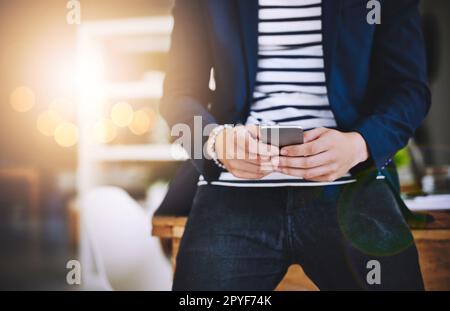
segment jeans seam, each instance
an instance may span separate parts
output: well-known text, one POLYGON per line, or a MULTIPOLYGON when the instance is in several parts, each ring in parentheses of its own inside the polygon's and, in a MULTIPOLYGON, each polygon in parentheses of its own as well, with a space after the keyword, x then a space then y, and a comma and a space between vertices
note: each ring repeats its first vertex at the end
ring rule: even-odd
POLYGON ((294 246, 293 237, 292 218, 293 196, 293 189, 289 187, 287 188, 286 203, 285 215, 286 219, 286 229, 287 245, 287 249, 288 259, 290 264, 294 262, 295 255, 294 253, 294 249, 293 244, 294 246))

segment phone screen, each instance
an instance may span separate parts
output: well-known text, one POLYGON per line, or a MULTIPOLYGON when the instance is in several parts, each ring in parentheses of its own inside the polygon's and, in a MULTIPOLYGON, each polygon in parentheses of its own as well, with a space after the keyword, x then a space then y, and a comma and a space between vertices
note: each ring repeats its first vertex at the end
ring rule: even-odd
POLYGON ((273 145, 279 147, 283 147, 293 145, 303 144, 303 132, 304 132, 302 128, 298 126, 281 126, 260 126, 260 138, 263 143, 273 145))

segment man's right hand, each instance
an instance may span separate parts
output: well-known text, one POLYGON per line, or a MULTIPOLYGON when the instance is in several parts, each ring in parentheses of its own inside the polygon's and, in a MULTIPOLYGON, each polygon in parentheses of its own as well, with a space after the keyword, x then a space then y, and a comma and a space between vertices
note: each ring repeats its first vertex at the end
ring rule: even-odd
POLYGON ((279 148, 262 143, 259 139, 259 127, 255 125, 251 125, 245 126, 241 125, 233 128, 226 128, 217 135, 215 145, 215 149, 218 159, 226 168, 230 173, 239 178, 252 179, 259 179, 274 171, 274 168, 271 162, 271 157, 279 156, 279 148))

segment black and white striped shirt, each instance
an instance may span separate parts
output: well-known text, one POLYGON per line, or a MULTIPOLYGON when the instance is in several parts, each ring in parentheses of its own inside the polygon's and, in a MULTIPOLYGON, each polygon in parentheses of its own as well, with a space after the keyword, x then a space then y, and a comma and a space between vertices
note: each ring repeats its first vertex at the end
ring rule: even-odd
MULTIPOLYGON (((247 124, 286 125, 295 125, 307 130, 319 127, 336 128, 336 122, 328 100, 324 66, 322 36, 322 0, 259 0, 258 49, 258 67, 254 93, 247 124)), ((280 173, 272 173, 259 180, 248 180, 237 178, 225 171, 217 181, 209 182, 214 185, 250 187, 303 186, 315 186, 350 183, 356 181, 349 175, 334 182, 313 182, 280 173)), ((200 176, 199 186, 208 183, 200 176)))
POLYGON ((259 49, 258 54, 258 68, 250 115, 247 123, 254 124, 270 124, 297 125, 306 130, 318 127, 336 128, 335 119, 329 105, 324 68, 322 37, 322 9, 321 0, 260 0, 258 34, 259 49))

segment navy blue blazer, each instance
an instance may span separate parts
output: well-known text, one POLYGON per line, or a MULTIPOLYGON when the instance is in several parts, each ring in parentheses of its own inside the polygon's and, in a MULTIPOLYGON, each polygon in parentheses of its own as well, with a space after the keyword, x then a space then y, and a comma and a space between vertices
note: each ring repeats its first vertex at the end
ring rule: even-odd
MULTIPOLYGON (((417 0, 381 0, 381 25, 371 25, 366 21, 368 0, 323 0, 323 39, 325 70, 330 106, 335 116, 338 128, 343 131, 358 131, 364 138, 370 151, 370 159, 354 168, 355 172, 371 168, 379 174, 383 174, 397 186, 395 170, 389 169, 392 156, 407 143, 428 112, 430 105, 430 94, 427 84, 426 59, 417 0)), ((257 62, 258 0, 178 0, 173 8, 174 26, 168 65, 160 111, 170 126, 183 122, 193 128, 194 116, 201 116, 204 124, 244 123, 247 118, 256 78, 257 62), (216 89, 213 93, 208 88, 211 68, 214 68, 216 89)), ((159 211, 163 213, 181 210, 185 213, 189 210, 195 190, 196 179, 200 173, 208 180, 217 178, 220 171, 211 160, 199 159, 183 165, 159 211)))

